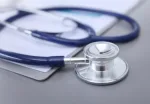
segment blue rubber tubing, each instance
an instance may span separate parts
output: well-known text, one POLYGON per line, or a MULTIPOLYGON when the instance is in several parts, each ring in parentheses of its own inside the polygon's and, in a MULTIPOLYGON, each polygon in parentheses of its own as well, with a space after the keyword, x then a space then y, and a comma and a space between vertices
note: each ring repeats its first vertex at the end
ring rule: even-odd
MULTIPOLYGON (((78 47, 83 46, 89 43, 99 41, 107 41, 115 43, 123 43, 131 41, 135 39, 139 36, 140 31, 140 27, 138 23, 133 19, 132 18, 125 15, 113 12, 102 10, 98 10, 86 8, 68 7, 55 7, 53 8, 42 9, 42 10, 47 11, 55 11, 74 10, 87 11, 92 12, 99 13, 110 16, 115 17, 120 20, 124 20, 130 24, 132 28, 132 30, 129 34, 118 36, 96 36, 96 34, 94 30, 89 26, 85 24, 79 22, 75 20, 72 20, 77 23, 78 27, 86 31, 89 35, 88 37, 81 39, 75 39, 77 40, 71 39, 67 39, 55 36, 56 35, 48 35, 53 33, 48 33, 37 31, 32 32, 40 34, 40 39, 41 37, 44 41, 45 40, 61 44, 65 45, 74 46, 78 47)), ((57 56, 43 57, 26 55, 12 52, 3 50, 0 50, 0 58, 3 59, 19 63, 27 64, 32 65, 40 65, 59 66, 63 66, 64 64, 64 56, 57 56)), ((31 13, 22 11, 18 11, 20 12, 16 15, 6 20, 8 22, 14 22, 15 20, 22 19, 20 18, 33 14, 31 13)), ((4 25, 0 25, 0 30, 1 30, 5 27, 4 25)), ((34 38, 35 37, 37 36, 33 34, 34 38)))

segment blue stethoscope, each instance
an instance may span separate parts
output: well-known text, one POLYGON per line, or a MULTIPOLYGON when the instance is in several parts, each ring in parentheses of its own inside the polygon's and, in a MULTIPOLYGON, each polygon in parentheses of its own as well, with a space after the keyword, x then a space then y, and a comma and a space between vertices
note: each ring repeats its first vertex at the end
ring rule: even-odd
MULTIPOLYGON (((118 18, 116 19, 124 20, 129 23, 132 27, 132 32, 131 32, 128 34, 121 36, 96 36, 96 34, 94 30, 89 26, 73 19, 69 18, 68 19, 72 21, 76 24, 77 28, 79 28, 87 32, 88 34, 88 36, 84 38, 80 39, 68 39, 61 37, 57 36, 58 33, 50 33, 39 31, 25 30, 22 28, 17 29, 20 31, 22 31, 28 33, 34 37, 37 38, 48 41, 64 45, 79 47, 86 45, 92 42, 102 41, 106 41, 116 43, 123 43, 128 42, 133 40, 139 36, 140 28, 139 24, 136 21, 129 17, 125 15, 113 12, 103 10, 99 10, 86 8, 68 7, 53 7, 55 8, 51 8, 43 9, 43 11, 53 11, 72 10, 85 11, 99 13, 118 18)), ((15 62, 20 63, 32 65, 48 65, 53 67, 64 66, 65 62, 68 59, 63 56, 55 56, 45 57, 33 56, 17 53, 12 52, 3 50, 0 50, 0 58, 6 60, 15 62)), ((18 11, 20 12, 16 15, 6 20, 8 22, 12 22, 23 17, 33 14, 28 12, 22 11, 18 11)), ((4 29, 3 28, 8 25, 4 23, 2 24, 4 25, 0 25, 0 29, 4 29)))

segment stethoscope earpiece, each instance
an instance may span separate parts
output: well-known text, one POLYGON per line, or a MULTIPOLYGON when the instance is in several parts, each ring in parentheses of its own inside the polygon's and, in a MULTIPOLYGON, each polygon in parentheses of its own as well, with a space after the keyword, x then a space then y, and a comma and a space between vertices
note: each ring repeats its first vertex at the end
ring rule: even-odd
POLYGON ((106 42, 95 42, 88 45, 84 48, 84 54, 88 61, 88 64, 77 64, 75 68, 76 73, 79 78, 84 81, 88 83, 89 83, 97 85, 106 85, 115 83, 121 80, 127 76, 129 70, 128 67, 127 63, 123 60, 120 58, 116 56, 118 56, 119 50, 118 46, 112 43, 106 42))

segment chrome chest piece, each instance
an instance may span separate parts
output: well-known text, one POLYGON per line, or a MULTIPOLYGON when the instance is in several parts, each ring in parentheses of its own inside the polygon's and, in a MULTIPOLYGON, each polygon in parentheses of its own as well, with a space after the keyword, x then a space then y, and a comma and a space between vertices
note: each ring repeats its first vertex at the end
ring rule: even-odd
POLYGON ((117 56, 118 56, 119 50, 118 46, 112 43, 106 42, 97 42, 87 45, 84 49, 84 54, 88 61, 88 63, 84 64, 77 64, 75 70, 78 77, 84 81, 88 83, 99 85, 106 85, 115 83, 121 80, 127 76, 129 69, 128 71, 128 66, 126 62, 117 56))

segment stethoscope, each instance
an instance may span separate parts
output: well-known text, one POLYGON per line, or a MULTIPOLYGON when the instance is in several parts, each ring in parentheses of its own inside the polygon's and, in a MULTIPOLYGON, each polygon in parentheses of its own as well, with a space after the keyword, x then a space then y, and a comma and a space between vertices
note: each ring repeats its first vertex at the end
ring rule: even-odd
POLYGON ((16 30, 30 35, 36 38, 64 45, 71 46, 80 47, 86 45, 87 45, 84 50, 84 53, 86 57, 80 58, 66 58, 63 56, 55 56, 45 57, 33 56, 2 50, 0 50, 0 58, 2 59, 24 64, 35 65, 48 65, 52 67, 59 67, 69 63, 70 64, 74 63, 78 64, 76 67, 76 72, 79 77, 80 78, 86 82, 101 85, 103 85, 117 82, 124 78, 127 75, 128 71, 128 67, 126 63, 122 59, 118 58, 116 58, 119 52, 119 49, 114 43, 123 43, 131 41, 139 36, 140 28, 140 27, 136 21, 129 17, 125 15, 108 11, 85 8, 71 7, 53 7, 55 8, 51 8, 43 9, 43 11, 50 11, 73 10, 86 11, 100 13, 106 15, 115 17, 121 20, 124 20, 129 23, 132 27, 132 32, 126 35, 120 36, 96 36, 96 34, 94 30, 89 26, 85 24, 70 18, 66 18, 76 24, 76 27, 81 29, 87 32, 88 36, 84 38, 80 39, 68 39, 61 37, 57 36, 57 34, 62 34, 60 33, 51 33, 39 31, 35 31, 29 30, 19 27, 12 25, 9 23, 16 20, 29 15, 33 13, 31 13, 23 11, 21 11, 16 15, 8 19, 4 22, 5 21, 0 21, 1 25, 1 29, 5 27, 3 26, 11 27, 16 30), (113 66, 115 70, 113 75, 111 71, 113 66), (119 66, 122 65, 122 68, 119 66), (118 73, 116 70, 119 70, 118 73), (112 43, 108 43, 110 42, 114 42, 112 43), (109 70, 107 69, 111 69, 111 70, 107 71, 109 70), (100 41, 102 42, 97 42, 100 41), (106 41, 108 42, 103 42, 106 41))

